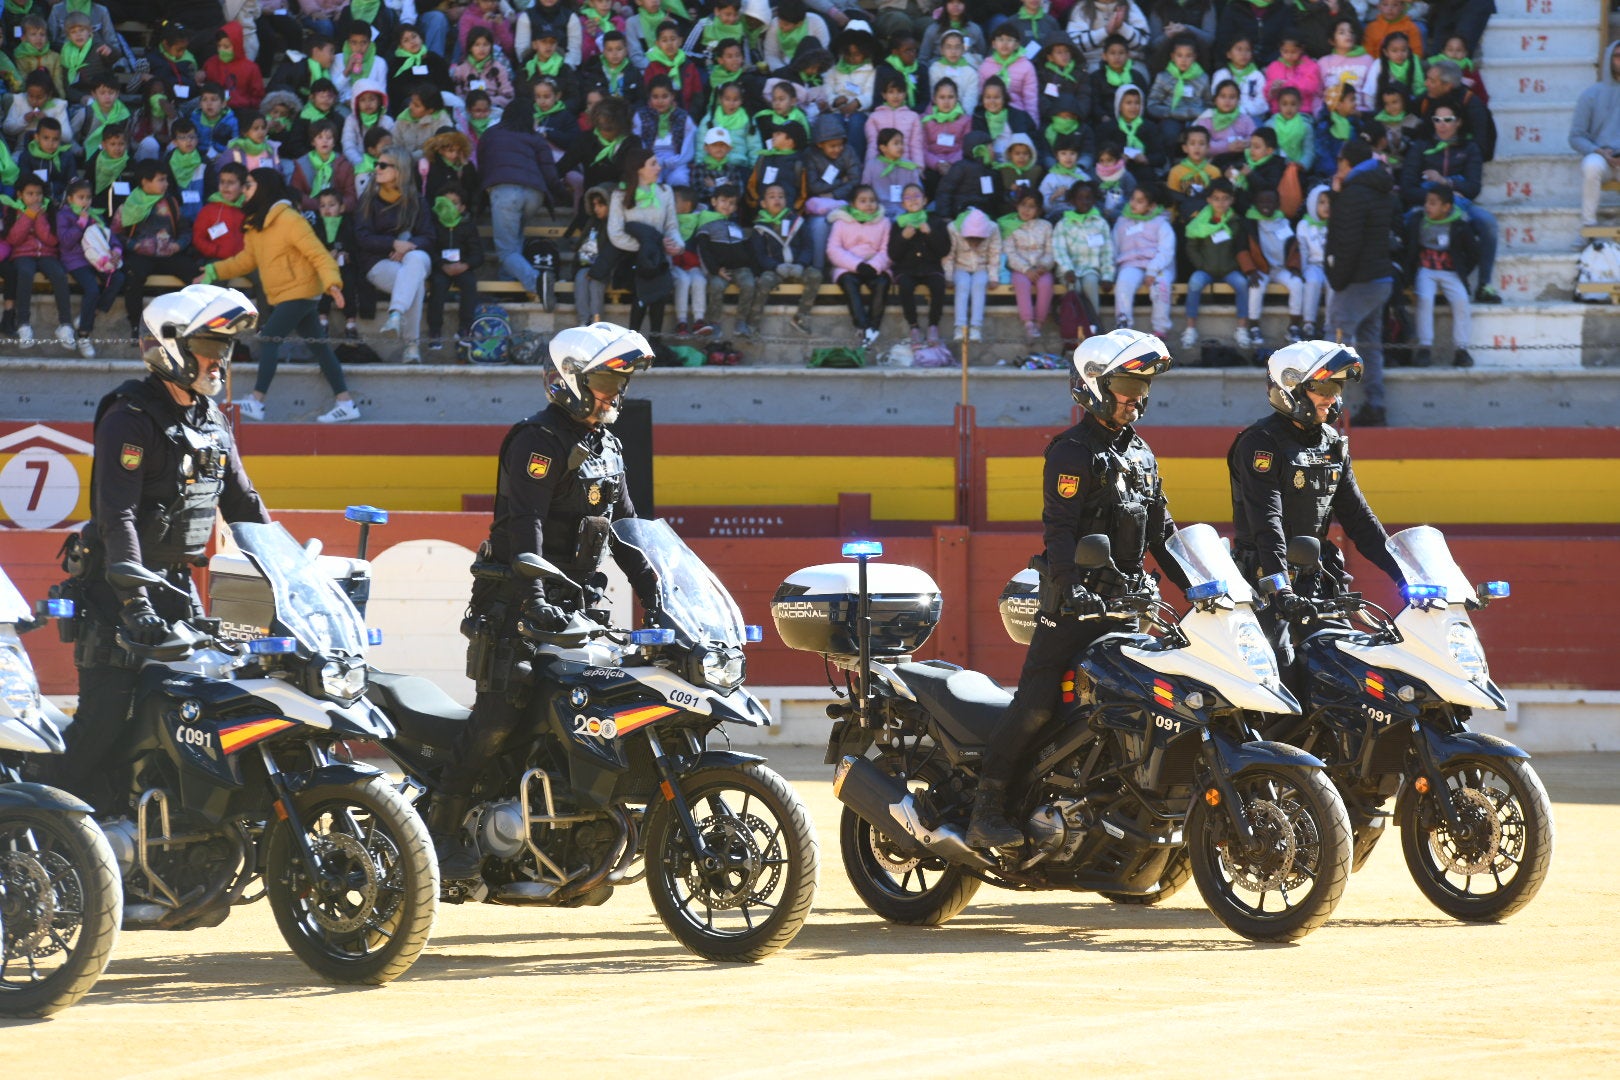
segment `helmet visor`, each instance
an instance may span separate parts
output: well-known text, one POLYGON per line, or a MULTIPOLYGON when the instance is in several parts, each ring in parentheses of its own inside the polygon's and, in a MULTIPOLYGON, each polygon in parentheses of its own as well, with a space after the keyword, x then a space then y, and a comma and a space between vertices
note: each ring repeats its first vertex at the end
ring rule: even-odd
POLYGON ((1309 393, 1321 397, 1342 398, 1345 384, 1344 378, 1335 378, 1333 379, 1311 379, 1301 384, 1301 389, 1309 393))
POLYGON ((1104 389, 1123 399, 1135 401, 1146 400, 1150 390, 1151 380, 1130 375, 1114 375, 1103 381, 1104 389))
MULTIPOLYGON (((1337 381, 1341 390, 1345 381, 1359 381, 1363 373, 1363 362, 1354 352, 1341 348, 1336 351, 1324 356, 1309 373, 1304 382, 1308 385, 1314 382, 1337 381)), ((1315 391, 1321 393, 1326 391, 1315 391)))
POLYGON ((213 334, 203 333, 191 335, 185 339, 185 345, 200 360, 224 363, 228 362, 235 348, 236 340, 233 336, 221 336, 213 334))
POLYGON ((628 375, 599 369, 587 373, 582 377, 587 389, 594 393, 606 394, 615 397, 623 394, 629 382, 628 375))

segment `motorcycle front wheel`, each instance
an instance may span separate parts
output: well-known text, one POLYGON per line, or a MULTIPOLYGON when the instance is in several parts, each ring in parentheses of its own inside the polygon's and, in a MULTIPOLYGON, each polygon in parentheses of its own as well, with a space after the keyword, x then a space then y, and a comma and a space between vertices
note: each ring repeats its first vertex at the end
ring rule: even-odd
POLYGON ((1524 759, 1494 758, 1454 758, 1441 766, 1453 805, 1463 825, 1459 835, 1455 835, 1433 792, 1421 795, 1409 791, 1401 806, 1402 846, 1408 868, 1425 897, 1446 913, 1462 921, 1498 921, 1516 913, 1534 898, 1548 872, 1553 846, 1553 825, 1549 798, 1533 768, 1524 759))
MULTIPOLYGON (((852 810, 845 806, 840 822, 840 847, 846 874, 858 895, 872 911, 887 921, 909 925, 938 926, 953 918, 967 906, 981 885, 980 880, 940 858, 914 857, 901 851, 852 810)), ((916 775, 902 778, 910 791, 925 791, 947 779, 948 770, 927 763, 916 775)), ((881 759, 875 763, 886 771, 896 773, 899 767, 881 759)))
POLYGON ((1327 921, 1342 895, 1349 876, 1352 850, 1350 825, 1343 801, 1323 771, 1267 764, 1242 770, 1230 779, 1253 833, 1252 841, 1240 835, 1218 793, 1212 806, 1208 791, 1200 791, 1191 805, 1185 833, 1194 877, 1205 902, 1220 921, 1240 936, 1259 941, 1290 941, 1300 939, 1327 921))
POLYGON ((323 871, 322 881, 311 881, 287 820, 278 821, 269 838, 265 871, 268 899, 281 933, 295 954, 320 976, 335 983, 384 985, 410 968, 428 940, 439 895, 438 867, 428 830, 418 814, 381 775, 357 783, 318 786, 296 796, 297 813, 323 871))
POLYGON ((116 860, 101 829, 88 815, 33 809, 0 813, 0 1017, 44 1018, 72 1005, 87 994, 108 965, 118 935, 123 901, 122 885, 116 860))
POLYGON ((755 962, 787 945, 803 926, 815 896, 818 871, 818 844, 808 809, 784 779, 766 766, 707 769, 684 778, 681 787, 705 851, 696 854, 670 802, 658 803, 648 827, 645 861, 649 890, 657 913, 671 933, 691 952, 708 960, 727 962, 755 962))

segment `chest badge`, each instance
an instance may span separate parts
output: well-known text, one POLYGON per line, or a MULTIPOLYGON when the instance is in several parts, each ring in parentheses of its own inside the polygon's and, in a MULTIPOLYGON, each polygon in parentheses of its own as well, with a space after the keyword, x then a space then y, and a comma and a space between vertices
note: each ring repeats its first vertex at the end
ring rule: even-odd
POLYGON ((600 484, 592 483, 587 490, 586 494, 587 502, 592 506, 598 506, 602 501, 602 492, 600 484))
POLYGON ((1271 470, 1273 462, 1273 456, 1271 452, 1259 451, 1254 454, 1252 461, 1253 470, 1259 473, 1267 473, 1271 470))
POLYGON ((1057 481, 1056 489, 1060 497, 1067 499, 1072 498, 1078 493, 1079 479, 1078 475, 1060 474, 1057 481))
POLYGON ((126 471, 133 471, 141 467, 144 456, 144 448, 138 445, 126 443, 122 446, 120 456, 120 464, 126 471))
POLYGON ((551 458, 536 453, 531 453, 527 466, 528 476, 533 479, 540 479, 548 475, 551 465, 551 458))
POLYGON ((1306 485, 1306 472, 1302 469, 1297 469, 1294 474, 1293 479, 1293 486, 1297 489, 1303 489, 1306 485))

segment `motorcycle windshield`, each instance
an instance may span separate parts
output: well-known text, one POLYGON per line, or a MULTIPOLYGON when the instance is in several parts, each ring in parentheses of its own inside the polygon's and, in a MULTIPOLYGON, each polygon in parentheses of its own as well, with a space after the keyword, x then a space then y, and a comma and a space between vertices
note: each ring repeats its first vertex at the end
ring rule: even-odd
POLYGON ((637 590, 644 604, 661 612, 660 621, 695 645, 709 643, 727 646, 742 646, 745 632, 741 612, 725 587, 665 521, 628 518, 613 522, 614 557, 637 590))
POLYGON ((1443 587, 1447 603, 1463 603, 1475 596, 1475 589, 1453 559, 1441 531, 1430 526, 1418 526, 1401 531, 1389 537, 1388 547, 1408 585, 1429 585, 1443 587))
POLYGON ((278 621, 309 651, 323 655, 342 653, 357 656, 364 654, 366 627, 351 601, 333 580, 320 574, 315 561, 280 524, 235 523, 231 527, 235 542, 271 584, 278 621))
POLYGON ((1232 560, 1226 541, 1208 524, 1200 523, 1180 528, 1165 543, 1189 579, 1189 588, 1210 583, 1224 583, 1223 593, 1235 603, 1253 603, 1255 599, 1253 588, 1232 560))
POLYGON ((0 624, 13 624, 31 619, 31 611, 21 594, 13 584, 2 567, 0 570, 0 624))

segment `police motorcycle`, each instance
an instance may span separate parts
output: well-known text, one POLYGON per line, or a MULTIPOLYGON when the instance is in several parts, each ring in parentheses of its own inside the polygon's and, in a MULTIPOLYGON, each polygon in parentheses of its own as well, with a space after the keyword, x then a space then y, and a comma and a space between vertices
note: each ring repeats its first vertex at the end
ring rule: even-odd
MULTIPOLYGON (((480 781, 462 828, 483 859, 477 880, 445 883, 445 901, 562 907, 594 906, 645 876, 655 909, 670 932, 691 952, 715 961, 756 961, 792 941, 809 913, 817 884, 818 846, 809 811, 790 786, 759 757, 709 745, 720 725, 766 726, 770 716, 745 685, 744 643, 760 641, 760 627, 746 625, 726 588, 664 521, 628 518, 611 523, 611 552, 642 598, 649 626, 632 632, 609 628, 605 612, 574 610, 565 626, 550 632, 519 624, 534 648, 532 661, 517 663, 509 691, 533 719, 528 739, 517 737, 480 781)), ((415 787, 431 791, 471 714, 426 679, 372 671, 369 694, 399 729, 384 745, 415 787)), ((543 558, 525 553, 511 566, 475 563, 475 576, 519 575, 584 600, 580 586, 543 558)))
MULTIPOLYGON (((1395 617, 1354 591, 1315 601, 1316 626, 1298 649, 1306 688, 1304 713, 1277 718, 1270 732, 1323 758, 1349 809, 1355 832, 1353 869, 1360 870, 1388 824, 1391 795, 1407 867, 1422 893, 1441 910, 1462 921, 1499 921, 1532 901, 1549 870, 1554 837, 1550 800, 1525 751, 1494 735, 1468 730, 1474 711, 1504 711, 1507 700, 1493 681, 1469 611, 1510 595, 1510 584, 1499 580, 1473 585, 1453 560, 1441 531, 1421 525, 1391 535, 1388 546, 1404 577, 1406 607, 1395 617)), ((1291 538, 1287 558, 1297 572, 1315 572, 1322 550, 1315 536, 1291 538)))
MULTIPOLYGON (((383 985, 407 971, 426 944, 437 905, 438 873, 426 824, 382 773, 347 756, 347 740, 382 740, 393 733, 387 719, 366 700, 365 646, 376 641, 345 593, 280 524, 235 523, 231 534, 246 561, 218 554, 211 565, 210 595, 217 618, 176 622, 165 640, 148 647, 120 638, 120 646, 142 661, 128 737, 122 747, 135 817, 103 822, 124 874, 126 929, 182 930, 221 924, 235 906, 267 898, 278 928, 294 953, 321 977, 339 983, 383 985), (256 585, 253 595, 219 595, 246 578, 256 585)), ((164 578, 135 562, 109 566, 106 579, 118 588, 174 589, 164 578)))
POLYGON ((0 1016, 38 1018, 63 1010, 87 994, 108 965, 117 937, 123 896, 116 860, 88 805, 65 791, 26 779, 37 775, 37 755, 60 755, 65 749, 63 733, 72 722, 42 694, 20 635, 41 626, 51 616, 72 615, 70 600, 44 601, 37 620, 5 572, 0 567, 0 1016))
MULTIPOLYGON (((1035 759, 1011 794, 1012 817, 1022 821, 1027 842, 1009 849, 975 850, 964 842, 982 754, 1013 696, 985 675, 944 662, 910 660, 938 622, 941 596, 930 577, 916 567, 868 565, 882 545, 868 541, 844 545, 857 564, 827 564, 796 572, 777 591, 771 611, 784 642, 817 653, 846 674, 849 697, 827 708, 833 726, 826 761, 836 764, 833 794, 845 804, 840 835, 845 870, 864 903, 890 922, 938 925, 963 910, 982 883, 1013 889, 1095 891, 1118 903, 1155 903, 1194 877, 1209 909, 1229 928, 1250 940, 1295 941, 1328 920, 1349 877, 1350 835, 1344 807, 1315 758, 1291 746, 1258 740, 1250 724, 1255 712, 1297 711, 1251 610, 1255 598, 1211 528, 1195 525, 1167 542, 1189 575, 1194 610, 1182 620, 1150 594, 1109 600, 1112 617, 1139 615, 1160 634, 1107 634, 1087 648, 1064 679, 1058 713, 1036 741, 1035 759)), ((1028 643, 1049 577, 1043 573, 1016 579, 1004 596, 1003 619, 1015 637, 1028 643)), ((1075 562, 1088 569, 1112 567, 1108 537, 1094 533, 1079 540, 1075 562)))

